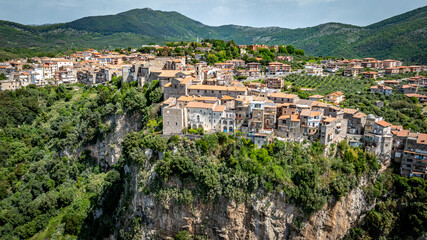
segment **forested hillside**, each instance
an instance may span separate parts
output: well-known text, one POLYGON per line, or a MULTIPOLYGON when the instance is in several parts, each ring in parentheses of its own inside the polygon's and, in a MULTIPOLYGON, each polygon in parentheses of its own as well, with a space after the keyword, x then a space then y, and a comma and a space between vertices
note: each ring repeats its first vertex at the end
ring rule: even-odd
POLYGON ((159 102, 162 97, 156 82, 142 89, 125 84, 117 91, 118 82, 105 87, 89 88, 82 86, 78 89, 63 86, 39 88, 31 87, 21 90, 0 92, 0 228, 0 239, 59 239, 60 236, 81 234, 81 238, 93 239, 93 237, 107 236, 115 225, 114 215, 117 211, 120 195, 123 190, 123 167, 108 167, 98 159, 94 159, 87 147, 114 130, 114 125, 107 125, 107 119, 113 115, 118 115, 136 113, 145 124, 151 116, 157 116, 153 104, 159 102), (94 219, 91 212, 101 205, 103 210, 103 217, 94 219))
POLYGON ((29 56, 46 51, 57 53, 62 52, 75 48, 101 48, 138 47, 142 44, 155 42, 160 44, 170 41, 194 41, 198 38, 210 38, 226 40, 233 40, 239 44, 291 44, 298 48, 304 49, 307 54, 318 56, 330 56, 352 58, 374 57, 381 59, 391 58, 410 63, 427 64, 427 36, 426 32, 427 18, 427 7, 423 7, 365 27, 356 26, 338 23, 328 23, 312 27, 293 29, 274 27, 257 28, 232 25, 227 25, 216 27, 208 26, 175 12, 155 11, 151 9, 136 9, 114 15, 87 17, 67 23, 43 26, 28 26, 0 20, 0 35, 5 37, 0 38, 0 57, 7 58, 22 56, 29 56))
MULTIPOLYGON (((363 181, 368 182, 363 191, 369 203, 380 202, 374 210, 369 212, 366 224, 352 231, 350 236, 367 237, 389 237, 397 231, 400 236, 420 237, 426 230, 426 181, 418 178, 409 179, 393 176, 388 172, 377 175, 381 165, 375 157, 361 149, 351 148, 344 142, 332 147, 332 151, 325 154, 325 147, 319 143, 293 143, 278 141, 258 149, 251 141, 239 136, 220 133, 188 138, 172 137, 168 139, 159 136, 162 126, 158 104, 163 98, 157 81, 140 88, 114 79, 108 86, 88 87, 83 85, 36 88, 31 86, 21 90, 0 92, 0 239, 56 239, 63 238, 96 239, 115 236, 119 239, 132 239, 148 229, 154 228, 143 214, 146 209, 136 210, 137 195, 141 194, 154 200, 153 204, 159 212, 167 206, 176 210, 182 205, 192 209, 208 204, 212 206, 225 200, 244 204, 270 194, 275 194, 288 204, 296 206, 301 214, 293 223, 292 231, 302 231, 311 215, 322 209, 325 205, 340 201, 363 181), (125 116, 126 121, 138 121, 144 126, 138 131, 128 133, 120 147, 123 153, 116 164, 111 165, 91 151, 93 145, 103 141, 116 130, 116 125, 124 123, 109 121, 115 116, 125 116)), ((189 239, 189 232, 165 229, 154 233, 162 237, 180 236, 189 239)), ((216 227, 207 225, 201 229, 192 231, 194 239, 205 239, 216 227)))

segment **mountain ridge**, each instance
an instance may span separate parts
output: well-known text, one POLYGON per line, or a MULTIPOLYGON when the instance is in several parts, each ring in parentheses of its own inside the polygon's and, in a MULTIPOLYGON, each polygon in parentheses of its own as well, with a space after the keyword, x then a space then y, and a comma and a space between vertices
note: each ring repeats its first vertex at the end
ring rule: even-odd
POLYGON ((363 27, 350 24, 335 22, 325 23, 310 27, 293 29, 274 26, 266 27, 257 27, 243 26, 231 24, 218 26, 209 26, 175 11, 161 11, 148 8, 134 9, 111 15, 85 17, 66 23, 32 26, 6 21, 0 21, 0 34, 7 37, 0 40, 0 55, 9 52, 16 55, 25 55, 28 51, 22 48, 42 50, 81 48, 88 47, 109 48, 135 46, 152 42, 164 43, 168 41, 194 41, 198 38, 211 38, 227 40, 233 40, 239 44, 292 44, 298 48, 304 49, 308 54, 351 58, 358 57, 394 58, 411 63, 427 63, 427 39, 426 35, 427 29, 427 6, 425 6, 363 27))

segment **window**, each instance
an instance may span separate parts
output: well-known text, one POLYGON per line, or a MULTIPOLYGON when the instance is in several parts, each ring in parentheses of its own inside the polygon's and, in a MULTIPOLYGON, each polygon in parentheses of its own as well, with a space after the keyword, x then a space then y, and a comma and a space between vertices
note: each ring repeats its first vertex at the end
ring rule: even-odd
POLYGON ((169 125, 169 120, 167 123, 168 127, 169 125))
POLYGON ((176 122, 176 126, 178 126, 178 122, 176 122))

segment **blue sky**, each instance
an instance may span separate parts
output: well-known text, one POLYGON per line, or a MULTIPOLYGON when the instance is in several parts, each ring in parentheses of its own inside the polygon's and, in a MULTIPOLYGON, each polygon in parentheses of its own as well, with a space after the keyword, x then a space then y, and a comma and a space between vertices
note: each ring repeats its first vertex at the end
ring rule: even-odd
POLYGON ((88 16, 114 14, 132 9, 149 7, 156 10, 176 11, 205 24, 216 26, 227 24, 234 24, 260 27, 269 26, 276 26, 290 28, 308 27, 328 22, 339 22, 363 26, 427 5, 427 0, 219 0, 213 1, 201 0, 81 0, 0 0, 0 19, 27 24, 40 24, 65 22, 88 16))

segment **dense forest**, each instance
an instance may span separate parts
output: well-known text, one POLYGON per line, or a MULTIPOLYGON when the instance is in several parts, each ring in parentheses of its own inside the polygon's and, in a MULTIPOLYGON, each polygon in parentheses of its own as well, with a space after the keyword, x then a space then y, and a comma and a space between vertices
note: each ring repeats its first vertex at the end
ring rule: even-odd
POLYGON ((92 158, 86 146, 114 130, 114 126, 105 125, 106 121, 111 115, 139 112, 142 117, 140 121, 147 122, 151 116, 159 115, 153 111, 153 103, 157 103, 163 98, 157 82, 141 88, 126 84, 122 86, 116 81, 107 86, 92 87, 78 86, 70 88, 64 86, 39 88, 31 87, 14 91, 0 91, 0 200, 0 239, 27 239, 33 237, 37 239, 58 239, 60 235, 80 235, 83 239, 103 233, 108 234, 115 221, 111 214, 115 212, 123 185, 122 170, 118 167, 110 168, 101 166, 99 162, 92 158), (96 221, 87 216, 93 208, 105 204, 103 218, 96 221))
POLYGON ((376 189, 381 189, 385 194, 380 194, 378 198, 378 203, 375 208, 369 211, 365 219, 361 222, 359 226, 352 228, 344 240, 359 240, 382 239, 424 239, 426 233, 427 209, 427 181, 423 179, 414 177, 409 179, 390 172, 383 176, 375 183, 376 189))
MULTIPOLYGON (((330 200, 338 200, 358 185, 362 176, 371 179, 371 183, 365 190, 368 198, 378 202, 377 207, 367 214, 367 221, 351 231, 351 236, 363 239, 393 236, 397 231, 399 236, 411 236, 415 238, 425 233, 426 211, 426 181, 418 178, 407 179, 388 172, 378 175, 381 164, 373 155, 358 148, 352 148, 345 141, 332 146, 332 151, 326 151, 325 146, 317 142, 290 143, 276 140, 260 149, 249 140, 240 136, 221 133, 204 135, 193 139, 175 136, 170 138, 163 138, 158 134, 162 127, 158 104, 163 99, 157 80, 140 87, 115 79, 106 86, 90 87, 82 85, 36 88, 32 86, 14 91, 0 91, 0 239, 56 239, 61 238, 98 239, 114 235, 121 239, 131 239, 138 235, 138 217, 132 223, 122 222, 122 216, 127 214, 134 191, 128 187, 131 177, 128 168, 132 166, 142 173, 150 173, 150 168, 154 169, 150 178, 140 178, 138 183, 141 191, 148 196, 153 196, 159 205, 168 198, 175 204, 193 205, 205 202, 215 202, 225 198, 244 203, 254 196, 274 192, 286 195, 289 203, 297 205, 306 218, 320 209, 330 200), (117 114, 138 119, 144 127, 137 132, 130 132, 123 141, 123 154, 113 167, 105 164, 103 159, 95 159, 88 147, 105 138, 116 128, 109 120, 117 114), (414 221, 409 228, 408 221, 414 221)), ((183 231, 176 234, 175 239, 191 239, 187 232, 183 231)))

